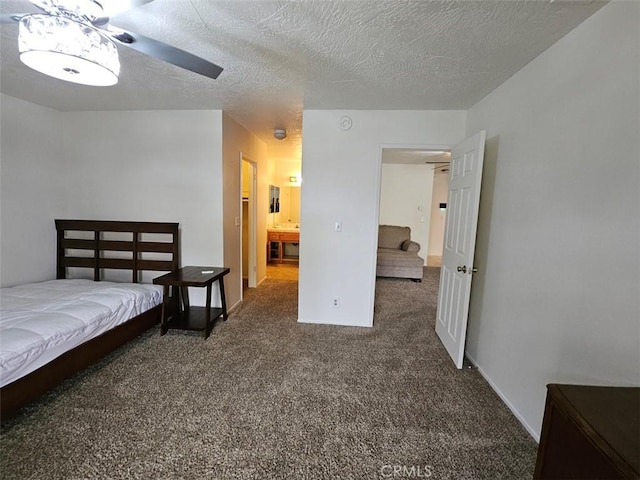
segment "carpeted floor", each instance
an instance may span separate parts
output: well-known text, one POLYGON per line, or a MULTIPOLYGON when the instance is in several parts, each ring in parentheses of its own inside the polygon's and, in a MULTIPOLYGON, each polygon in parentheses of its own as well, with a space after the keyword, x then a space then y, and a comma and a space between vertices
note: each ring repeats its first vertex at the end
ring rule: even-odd
POLYGON ((193 333, 172 332, 161 338, 156 328, 71 380, 2 426, 0 477, 28 479, 134 478, 157 479, 372 479, 395 478, 474 479, 526 479, 532 476, 537 446, 475 369, 457 371, 433 332, 439 269, 426 267, 423 284, 403 280, 379 279, 376 292, 375 325, 372 329, 296 324, 297 282, 271 279, 246 294, 245 303, 224 323, 218 322, 207 342, 193 333))

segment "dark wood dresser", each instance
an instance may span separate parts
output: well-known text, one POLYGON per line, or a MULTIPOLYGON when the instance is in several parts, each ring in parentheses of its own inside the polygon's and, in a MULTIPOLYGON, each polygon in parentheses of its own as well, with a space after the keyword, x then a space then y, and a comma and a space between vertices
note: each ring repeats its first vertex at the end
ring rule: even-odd
POLYGON ((640 479, 640 388, 630 387, 609 387, 549 384, 534 479, 640 479))

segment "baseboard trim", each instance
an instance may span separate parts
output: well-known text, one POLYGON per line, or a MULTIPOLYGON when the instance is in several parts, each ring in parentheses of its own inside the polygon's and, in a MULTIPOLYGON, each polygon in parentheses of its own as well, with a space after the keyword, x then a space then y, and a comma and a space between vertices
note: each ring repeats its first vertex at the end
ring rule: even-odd
POLYGON ((538 432, 527 423, 523 417, 503 393, 487 373, 469 353, 465 352, 466 356, 503 402, 537 443, 540 443, 540 436, 538 432))
POLYGON ((243 301, 242 300, 238 300, 234 305, 226 309, 228 314, 231 313, 243 303, 243 301))
POLYGON ((303 319, 299 317, 297 320, 297 323, 309 324, 324 325, 328 325, 344 327, 355 327, 370 328, 374 326, 371 323, 367 324, 357 324, 346 322, 341 321, 329 322, 323 319, 324 320, 307 319, 303 319))

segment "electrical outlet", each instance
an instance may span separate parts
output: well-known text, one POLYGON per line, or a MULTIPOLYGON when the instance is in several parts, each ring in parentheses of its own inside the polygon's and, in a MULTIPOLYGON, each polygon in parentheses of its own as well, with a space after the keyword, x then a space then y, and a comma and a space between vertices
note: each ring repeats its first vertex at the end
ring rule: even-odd
POLYGON ((338 297, 334 297, 332 300, 332 304, 333 308, 339 308, 340 306, 340 298, 338 297))

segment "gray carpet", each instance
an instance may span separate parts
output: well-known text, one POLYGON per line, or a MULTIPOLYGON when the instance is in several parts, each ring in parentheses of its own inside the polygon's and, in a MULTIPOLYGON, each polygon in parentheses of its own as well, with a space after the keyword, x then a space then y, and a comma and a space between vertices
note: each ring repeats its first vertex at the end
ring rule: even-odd
POLYGON ((245 303, 224 322, 218 322, 207 342, 195 334, 174 331, 161 338, 156 328, 69 381, 4 424, 0 441, 2 478, 65 479, 69 478, 354 479, 408 478, 463 479, 524 479, 532 477, 537 446, 475 369, 457 371, 433 332, 439 268, 426 268, 423 284, 403 280, 379 279, 376 288, 375 325, 372 329, 296 324, 297 283, 272 278, 247 294, 245 303))

